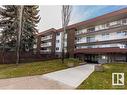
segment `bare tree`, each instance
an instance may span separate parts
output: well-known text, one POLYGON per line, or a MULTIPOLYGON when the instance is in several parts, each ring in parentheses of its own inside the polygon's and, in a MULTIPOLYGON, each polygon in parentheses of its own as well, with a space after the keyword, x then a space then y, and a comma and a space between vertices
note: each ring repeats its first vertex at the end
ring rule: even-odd
POLYGON ((21 41, 22 27, 23 23, 22 25, 23 13, 24 6, 22 5, 21 5, 18 10, 19 14, 19 28, 17 29, 19 29, 17 37, 17 46, 16 57, 17 55, 16 64, 20 63, 19 62, 20 57, 19 59, 20 56, 20 42, 21 44, 20 40, 21 41))
POLYGON ((64 63, 64 59, 65 53, 64 52, 65 44, 64 46, 65 40, 65 35, 67 31, 66 32, 66 28, 70 20, 70 18, 72 10, 72 6, 68 5, 63 5, 62 8, 62 26, 63 30, 62 35, 62 43, 61 41, 62 45, 62 54, 61 59, 63 64, 64 63))

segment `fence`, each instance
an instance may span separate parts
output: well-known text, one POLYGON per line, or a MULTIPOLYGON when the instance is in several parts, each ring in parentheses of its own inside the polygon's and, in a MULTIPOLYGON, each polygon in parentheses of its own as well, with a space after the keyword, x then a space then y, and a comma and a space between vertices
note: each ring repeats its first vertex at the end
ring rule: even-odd
MULTIPOLYGON (((56 59, 56 57, 52 54, 41 54, 37 53, 35 54, 32 52, 20 52, 20 63, 31 62, 45 60, 56 59)), ((16 52, 5 52, 4 55, 1 51, 0 53, 0 64, 5 63, 16 63, 16 52), (3 60, 4 57, 4 62, 3 60)))

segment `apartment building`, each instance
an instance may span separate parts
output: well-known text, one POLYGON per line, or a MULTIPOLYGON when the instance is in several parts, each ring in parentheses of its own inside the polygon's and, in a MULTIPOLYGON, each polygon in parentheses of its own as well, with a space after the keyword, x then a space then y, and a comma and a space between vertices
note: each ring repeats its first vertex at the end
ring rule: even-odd
MULTIPOLYGON (((103 63, 107 63, 117 61, 127 61, 127 8, 125 8, 120 10, 119 10, 94 18, 78 23, 71 25, 70 24, 67 28, 67 33, 65 39, 65 47, 66 55, 69 57, 74 57, 79 58, 83 60, 88 62, 103 63)), ((61 40, 62 38, 63 30, 62 28, 57 30, 53 29, 48 30, 38 34, 42 37, 49 35, 55 35, 52 40, 54 44, 48 44, 53 47, 52 50, 45 49, 45 44, 38 44, 40 50, 40 47, 42 51, 41 52, 45 51, 50 52, 48 51, 52 51, 59 57, 60 57, 62 50, 61 40)), ((43 41, 42 39, 41 42, 43 41)))
POLYGON ((56 42, 56 29, 53 28, 48 30, 38 33, 40 34, 37 34, 36 39, 36 44, 34 45, 34 49, 35 49, 37 53, 49 55, 54 55, 55 53, 55 48, 56 44, 55 46, 56 42))

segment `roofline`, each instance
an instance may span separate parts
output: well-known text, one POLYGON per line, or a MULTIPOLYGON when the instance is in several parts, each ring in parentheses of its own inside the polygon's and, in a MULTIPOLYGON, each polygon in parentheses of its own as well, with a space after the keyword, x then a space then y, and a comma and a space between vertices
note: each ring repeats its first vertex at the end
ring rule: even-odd
MULTIPOLYGON (((127 7, 125 8, 124 8, 108 13, 104 14, 100 16, 94 17, 96 18, 91 18, 87 20, 73 24, 67 26, 67 29, 74 29, 79 26, 82 26, 89 23, 99 20, 110 17, 116 15, 122 14, 123 13, 127 13, 127 7)), ((53 31, 56 32, 62 32, 63 30, 63 28, 55 29, 56 28, 53 28, 46 30, 37 34, 37 35, 41 35, 46 33, 49 32, 53 31)))
POLYGON ((56 32, 56 29, 54 28, 50 28, 50 29, 43 31, 37 34, 38 35, 42 35, 48 32, 56 32))
MULTIPOLYGON (((70 29, 75 28, 79 26, 81 26, 85 24, 87 24, 94 21, 98 21, 96 20, 107 18, 113 15, 118 15, 122 13, 127 13, 127 7, 122 9, 121 9, 108 13, 104 14, 100 16, 98 16, 94 18, 89 19, 84 21, 73 24, 67 26, 67 29, 70 29)), ((63 28, 59 28, 58 30, 57 28, 57 32, 62 32, 63 30, 63 28)))

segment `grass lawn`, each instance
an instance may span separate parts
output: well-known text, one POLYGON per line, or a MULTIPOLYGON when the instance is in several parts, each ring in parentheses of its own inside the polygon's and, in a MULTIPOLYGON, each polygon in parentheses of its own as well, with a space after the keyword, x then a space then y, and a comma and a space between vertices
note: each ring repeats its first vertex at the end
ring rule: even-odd
POLYGON ((112 63, 110 64, 105 64, 103 65, 104 69, 104 70, 103 72, 99 72, 95 71, 77 88, 80 89, 127 89, 127 63, 118 63, 114 64, 112 63), (124 73, 125 83, 125 85, 123 86, 112 86, 112 73, 124 73))
POLYGON ((19 77, 26 76, 39 75, 55 71, 64 69, 68 68, 67 63, 70 62, 75 64, 75 66, 79 65, 80 61, 75 59, 65 59, 65 63, 63 64, 62 64, 60 59, 55 59, 57 60, 43 61, 39 62, 25 63, 21 63, 17 65, 15 64, 0 64, 0 78, 6 78, 19 77))

